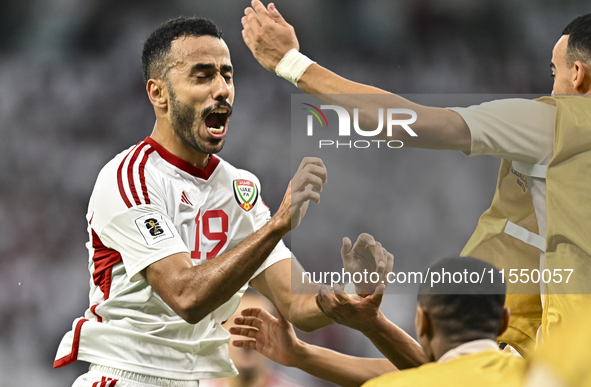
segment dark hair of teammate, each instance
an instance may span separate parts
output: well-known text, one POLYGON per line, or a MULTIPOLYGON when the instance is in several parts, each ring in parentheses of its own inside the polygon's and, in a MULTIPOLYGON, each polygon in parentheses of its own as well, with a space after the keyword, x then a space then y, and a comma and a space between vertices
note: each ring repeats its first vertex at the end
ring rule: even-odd
POLYGON ((591 66, 591 13, 577 17, 572 21, 571 21, 562 32, 562 35, 568 35, 567 56, 567 63, 569 67, 573 66, 574 62, 578 60, 590 66, 591 66))
POLYGON ((168 21, 160 25, 151 33, 145 42, 143 47, 141 59, 143 78, 145 85, 150 78, 158 78, 163 79, 165 75, 166 63, 166 58, 170 51, 171 47, 173 41, 180 37, 189 36, 199 37, 202 36, 211 36, 222 39, 222 32, 212 21, 204 18, 196 17, 180 17, 168 21))
POLYGON ((452 257, 439 260, 429 268, 430 275, 425 282, 420 285, 418 297, 419 306, 429 314, 433 324, 441 334, 448 340, 459 342, 465 342, 480 339, 491 339, 496 340, 500 327, 503 315, 506 289, 502 276, 494 266, 481 260, 468 257, 452 257), (449 277, 445 276, 445 283, 441 282, 432 284, 430 280, 433 273, 444 273, 450 273, 449 277))

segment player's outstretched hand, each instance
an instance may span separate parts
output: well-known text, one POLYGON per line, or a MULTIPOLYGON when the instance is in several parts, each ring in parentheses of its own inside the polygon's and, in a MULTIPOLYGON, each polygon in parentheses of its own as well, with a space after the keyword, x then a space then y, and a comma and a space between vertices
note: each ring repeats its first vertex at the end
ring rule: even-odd
POLYGON ((235 318, 234 323, 241 326, 230 328, 230 333, 246 337, 241 340, 235 340, 231 343, 237 347, 254 349, 270 359, 284 366, 294 366, 298 348, 303 344, 297 337, 291 324, 277 311, 278 319, 272 316, 264 310, 256 308, 251 308, 241 311, 242 316, 235 318))
POLYGON ((326 286, 322 286, 316 296, 316 303, 320 310, 327 316, 337 323, 344 325, 362 332, 370 331, 374 326, 374 322, 379 316, 379 309, 386 286, 381 284, 376 288, 374 293, 365 297, 353 296, 346 295, 339 285, 334 285, 334 294, 331 294, 326 286))
POLYGON ((295 229, 301 222, 307 210, 310 200, 318 204, 320 200, 320 193, 327 180, 327 171, 321 159, 314 157, 306 157, 302 161, 297 171, 291 181, 276 216, 291 230, 295 229))
POLYGON ((264 68, 274 73, 277 65, 286 53, 293 48, 299 50, 299 44, 293 27, 285 21, 273 3, 269 3, 267 8, 258 0, 251 0, 252 7, 245 8, 245 16, 242 17, 241 22, 243 27, 242 36, 247 46, 252 52, 254 56, 264 68))
POLYGON ((377 243, 371 234, 361 233, 353 246, 351 241, 348 237, 343 238, 342 244, 341 255, 345 271, 351 274, 351 278, 355 284, 357 294, 364 295, 373 293, 379 284, 387 284, 387 276, 393 267, 393 255, 388 252, 382 246, 378 241, 377 243), (362 275, 353 275, 357 272, 362 275), (378 274, 371 275, 374 271, 378 274), (359 282, 359 278, 364 279, 359 282))

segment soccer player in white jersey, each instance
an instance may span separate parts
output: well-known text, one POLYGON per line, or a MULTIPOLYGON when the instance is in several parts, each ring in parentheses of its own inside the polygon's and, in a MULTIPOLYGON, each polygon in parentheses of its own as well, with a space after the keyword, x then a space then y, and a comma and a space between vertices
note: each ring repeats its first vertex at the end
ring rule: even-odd
MULTIPOLYGON (((235 376, 236 371, 228 356, 229 333, 221 326, 234 312, 248 283, 269 299, 296 325, 305 330, 312 330, 332 322, 318 310, 314 294, 291 295, 291 253, 282 243, 281 238, 300 223, 311 200, 317 202, 327 175, 321 159, 305 158, 291 181, 279 210, 273 217, 261 198, 259 181, 252 173, 236 168, 215 155, 223 148, 234 97, 233 72, 229 51, 217 27, 209 20, 198 18, 177 18, 161 25, 147 38, 142 55, 142 68, 148 96, 155 109, 156 121, 152 135, 113 158, 100 172, 90 202, 87 216, 89 233, 90 307, 63 338, 53 365, 60 368, 77 360, 91 362, 90 370, 74 382, 74 387, 177 386, 198 386, 199 379, 235 376)), ((382 274, 392 268, 392 256, 368 235, 363 233, 353 247, 346 239, 342 256, 347 270, 356 271, 363 265, 371 265, 382 274)))
MULTIPOLYGON (((552 202, 552 207, 547 205, 546 171, 555 159, 554 166, 567 159, 569 163, 588 150, 587 145, 580 144, 577 150, 576 138, 571 140, 568 149, 556 142, 560 140, 556 133, 576 133, 573 128, 581 127, 581 133, 589 133, 590 119, 585 115, 588 110, 579 108, 591 94, 591 13, 577 17, 565 28, 552 53, 551 67, 554 80, 552 96, 542 100, 514 99, 498 100, 467 108, 435 108, 417 104, 384 90, 345 79, 317 64, 299 52, 299 43, 293 27, 285 21, 272 2, 266 7, 258 0, 252 0, 242 19, 244 41, 260 64, 268 70, 290 81, 299 88, 326 103, 343 107, 352 116, 354 107, 359 109, 360 123, 364 130, 373 130, 380 125, 376 115, 363 114, 387 98, 388 107, 411 109, 417 116, 411 128, 417 136, 410 136, 402 126, 393 126, 390 136, 385 129, 377 137, 384 140, 404 140, 404 145, 419 148, 459 150, 468 155, 494 155, 512 162, 509 166, 518 177, 522 187, 528 187, 535 218, 531 227, 537 229, 537 234, 507 220, 505 228, 496 233, 502 237, 506 234, 517 239, 507 241, 507 245, 525 243, 530 246, 520 245, 520 252, 533 246, 539 251, 538 270, 542 271, 548 264, 544 254, 557 252, 557 244, 563 243, 563 254, 560 259, 576 256, 571 251, 583 251, 584 259, 571 259, 564 269, 576 265, 574 272, 579 273, 578 288, 571 288, 554 293, 561 300, 553 301, 554 313, 549 314, 548 293, 544 294, 544 284, 540 281, 542 299, 533 297, 530 306, 549 316, 542 325, 545 330, 555 329, 564 319, 563 311, 589 307, 591 299, 584 297, 562 297, 566 293, 589 294, 591 290, 585 277, 591 272, 589 239, 587 233, 591 209, 583 198, 574 205, 573 193, 588 192, 588 188, 566 187, 575 179, 588 187, 589 179, 580 180, 577 176, 586 176, 586 167, 581 164, 568 170, 570 181, 558 185, 573 190, 552 202), (565 214, 560 228, 554 223, 554 237, 548 237, 549 225, 546 218, 548 209, 565 214), (556 99, 570 95, 577 96, 579 105, 567 114, 559 114, 558 105, 562 109, 570 108, 569 101, 558 103, 556 99), (564 154, 554 159, 557 149, 564 154), (557 203, 564 205, 559 211, 557 203), (364 95, 358 99, 352 95, 364 95), (572 242, 573 246, 564 243, 572 242)), ((490 256, 502 250, 497 248, 490 256)), ((479 240, 489 240, 489 235, 479 240)), ((469 254, 476 256, 473 249, 469 254)))

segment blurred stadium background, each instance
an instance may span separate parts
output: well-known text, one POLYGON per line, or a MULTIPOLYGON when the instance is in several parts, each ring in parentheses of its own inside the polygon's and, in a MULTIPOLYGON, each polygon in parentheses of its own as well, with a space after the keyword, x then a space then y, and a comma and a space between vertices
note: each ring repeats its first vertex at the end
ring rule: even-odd
MULTIPOLYGON (((153 111, 145 95, 139 61, 143 39, 161 22, 179 15, 198 15, 211 18, 222 28, 235 68, 236 99, 228 141, 220 156, 259 175, 265 200, 272 210, 277 209, 293 170, 288 157, 291 94, 298 90, 260 67, 242 41, 240 19, 248 1, 130 0, 3 0, 0 4, 0 150, 0 296, 0 387, 43 385, 47 387, 69 386, 86 368, 85 362, 54 371, 51 364, 60 338, 88 305, 88 284, 85 211, 98 170, 117 153, 149 135, 154 121, 153 111)), ((462 0, 323 0, 275 1, 278 8, 295 27, 303 52, 319 63, 348 78, 405 94, 493 94, 549 94, 552 86, 549 66, 551 50, 565 25, 576 16, 591 11, 588 1, 462 0)), ((481 212, 490 205, 499 161, 488 157, 469 159, 453 152, 408 151, 396 155, 396 163, 363 175, 364 185, 384 178, 397 178, 396 190, 376 197, 387 206, 395 206, 396 222, 408 229, 393 228, 381 239, 399 260, 417 260, 425 265, 444 255, 457 254, 469 237, 481 212)), ((307 341, 359 356, 379 356, 368 340, 344 327, 331 327, 303 336, 307 341)), ((330 245, 312 244, 303 265, 309 270, 340 269, 338 254, 342 232, 326 229, 315 238, 330 241, 330 245)), ((383 302, 383 313, 412 333, 415 297, 389 294, 383 302)), ((327 385, 290 369, 290 374, 310 386, 327 385)), ((353 239, 361 231, 371 231, 361 227, 346 233, 353 239)), ((371 225, 371 217, 361 223, 371 225)))

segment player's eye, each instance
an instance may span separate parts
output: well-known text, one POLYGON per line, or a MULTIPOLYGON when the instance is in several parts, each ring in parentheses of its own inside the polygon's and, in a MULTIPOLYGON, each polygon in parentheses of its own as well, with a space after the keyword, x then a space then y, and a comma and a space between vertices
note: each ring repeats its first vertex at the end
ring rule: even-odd
POLYGON ((550 75, 551 78, 555 78, 555 74, 553 71, 550 75))

